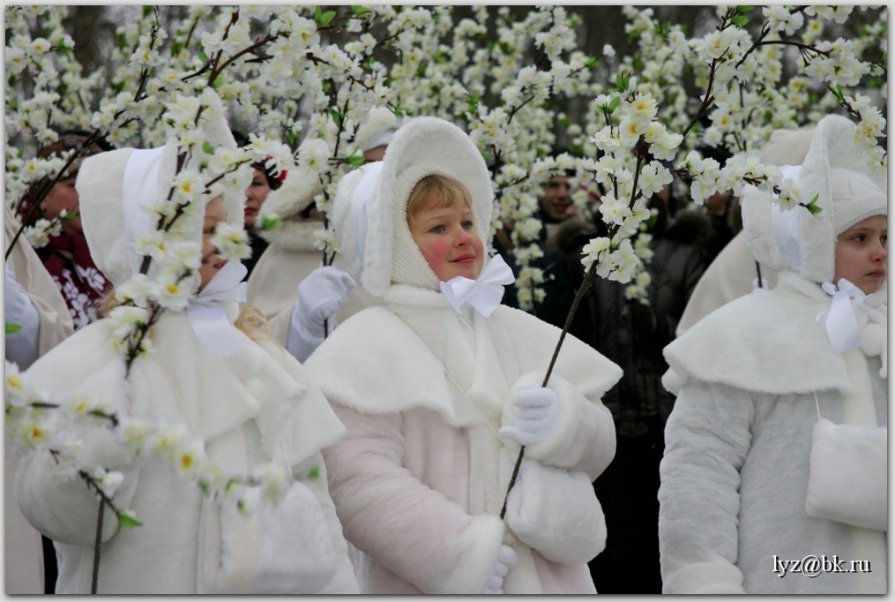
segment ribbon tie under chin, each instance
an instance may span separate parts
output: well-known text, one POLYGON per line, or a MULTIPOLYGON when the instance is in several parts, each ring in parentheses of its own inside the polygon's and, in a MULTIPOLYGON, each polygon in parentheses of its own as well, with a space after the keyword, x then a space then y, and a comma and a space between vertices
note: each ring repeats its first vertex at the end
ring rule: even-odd
POLYGON ((202 290, 190 299, 186 314, 194 333, 205 349, 222 356, 229 357, 236 353, 245 339, 227 317, 222 302, 246 302, 247 283, 241 281, 247 273, 246 267, 237 260, 231 260, 210 280, 202 290))
POLYGON ((500 302, 504 293, 504 286, 514 282, 515 278, 511 270, 500 255, 496 255, 488 261, 475 281, 462 276, 458 276, 440 284, 441 291, 447 299, 455 312, 460 313, 465 305, 469 305, 485 317, 489 317, 500 302))
POLYGON ((863 306, 865 295, 859 288, 843 277, 838 283, 838 287, 829 281, 821 284, 822 290, 832 297, 831 305, 826 317, 825 328, 834 350, 841 353, 861 346, 861 331, 854 308, 863 306))

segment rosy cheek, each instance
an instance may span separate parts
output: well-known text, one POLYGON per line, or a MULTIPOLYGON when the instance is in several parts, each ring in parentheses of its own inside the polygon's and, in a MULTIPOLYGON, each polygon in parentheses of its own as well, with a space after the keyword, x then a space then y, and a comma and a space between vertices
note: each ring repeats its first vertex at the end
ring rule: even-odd
POLYGON ((427 243, 423 254, 429 265, 438 276, 440 270, 446 263, 451 247, 448 242, 441 240, 434 240, 427 243))

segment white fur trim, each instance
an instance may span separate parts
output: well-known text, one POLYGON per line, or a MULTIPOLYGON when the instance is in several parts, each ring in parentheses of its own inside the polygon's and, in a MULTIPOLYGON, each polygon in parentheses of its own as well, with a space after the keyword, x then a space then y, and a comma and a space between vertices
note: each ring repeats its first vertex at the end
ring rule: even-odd
POLYGON ((470 523, 460 537, 449 543, 455 562, 443 575, 443 579, 432 585, 432 594, 467 594, 481 591, 496 562, 505 528, 502 520, 492 515, 484 514, 471 517, 470 523))
POLYGON ((322 258, 322 252, 316 246, 315 232, 324 228, 323 222, 318 219, 312 220, 302 220, 296 221, 288 218, 283 220, 279 226, 273 229, 257 232, 273 246, 292 251, 303 252, 318 252, 322 258))

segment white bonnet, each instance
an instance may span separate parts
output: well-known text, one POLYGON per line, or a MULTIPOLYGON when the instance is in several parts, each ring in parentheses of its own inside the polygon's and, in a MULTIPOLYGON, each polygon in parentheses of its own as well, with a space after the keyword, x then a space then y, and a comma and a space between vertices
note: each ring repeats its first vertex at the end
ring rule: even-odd
POLYGON ((257 223, 258 229, 265 219, 277 217, 283 220, 275 227, 267 230, 259 229, 257 233, 271 244, 286 248, 304 251, 315 249, 313 234, 320 226, 320 221, 302 219, 300 213, 309 207, 322 189, 319 173, 301 166, 296 166, 289 170, 283 183, 277 190, 271 190, 259 209, 257 223))
MULTIPOLYGON (((106 277, 116 286, 130 279, 136 272, 139 256, 132 248, 134 233, 148 227, 149 215, 135 204, 142 204, 166 197, 175 172, 178 144, 173 139, 163 147, 152 149, 123 148, 91 156, 84 160, 76 181, 83 230, 93 260, 106 277)), ((204 198, 206 202, 222 194, 229 224, 243 228, 244 186, 226 187, 219 181, 204 198)), ((205 139, 213 145, 236 148, 236 143, 224 119, 203 124, 205 139)), ((196 240, 201 240, 201 220, 189 226, 195 229, 196 240)), ((195 155, 189 159, 191 163, 201 159, 195 155)))
POLYGON ((489 171, 481 154, 468 135, 455 125, 444 120, 431 117, 420 117, 409 120, 397 131, 384 156, 376 192, 369 205, 364 250, 362 285, 372 295, 381 296, 394 284, 403 284, 438 290, 438 279, 429 267, 412 238, 406 219, 406 208, 410 193, 419 180, 428 175, 437 174, 454 178, 461 182, 469 192, 478 233, 487 248, 492 208, 493 192, 489 171))
POLYGON ((374 107, 369 113, 366 119, 357 130, 355 141, 363 152, 385 145, 390 143, 399 126, 398 119, 392 111, 384 107, 374 107))
POLYGON ((331 212, 332 225, 335 235, 338 249, 348 271, 355 280, 359 281, 362 269, 369 207, 378 187, 378 178, 382 168, 382 162, 375 162, 364 165, 344 175, 339 181, 331 212))
MULTIPOLYGON (((821 213, 814 215, 800 206, 788 211, 780 211, 772 201, 772 193, 747 186, 742 199, 744 228, 750 248, 758 261, 773 269, 797 271, 803 278, 816 282, 832 281, 835 271, 835 248, 836 236, 858 222, 873 215, 887 214, 887 186, 885 177, 870 175, 869 156, 854 144, 855 124, 848 119, 837 115, 828 115, 821 119, 814 130, 800 166, 798 153, 804 138, 794 135, 782 136, 792 144, 792 164, 781 169, 785 177, 797 180, 801 202, 807 204, 816 196, 821 213)), ((789 153, 778 153, 776 157, 786 157, 789 153)))

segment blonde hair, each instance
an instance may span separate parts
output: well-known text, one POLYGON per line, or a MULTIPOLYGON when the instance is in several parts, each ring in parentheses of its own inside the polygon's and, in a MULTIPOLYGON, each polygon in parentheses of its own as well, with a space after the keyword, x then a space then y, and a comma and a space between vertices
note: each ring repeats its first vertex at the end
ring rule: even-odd
POLYGON ((472 209, 472 201, 468 189, 458 180, 452 177, 435 174, 431 174, 424 177, 415 185, 410 194, 407 204, 406 213, 408 226, 415 215, 425 208, 441 208, 452 207, 462 202, 467 209, 472 209), (434 191, 438 195, 432 195, 434 191))

